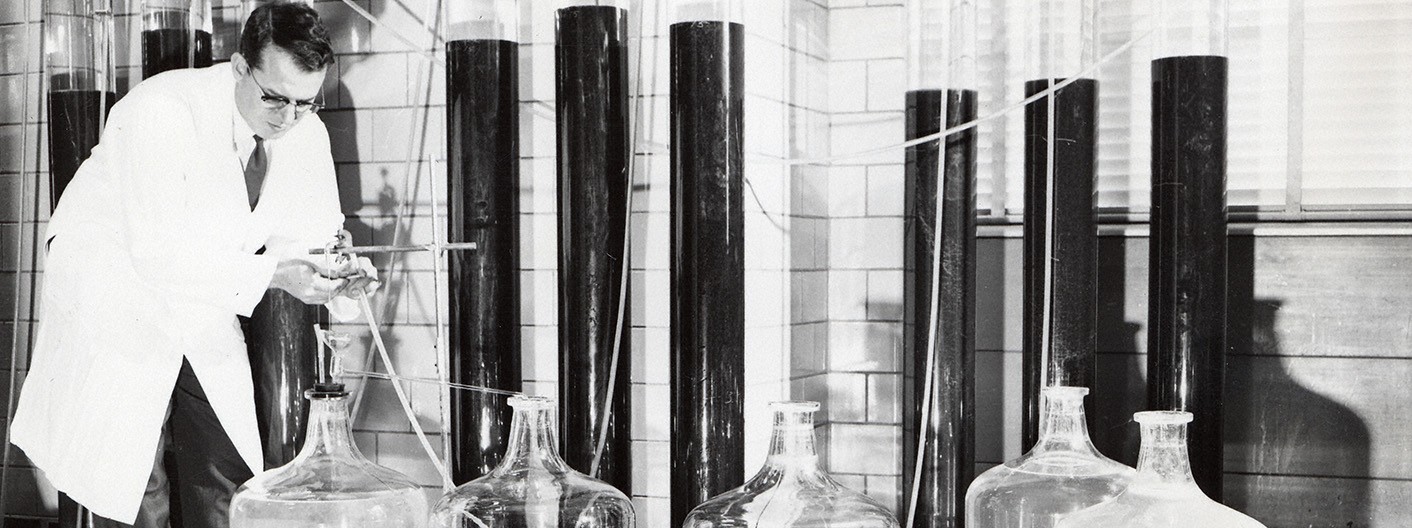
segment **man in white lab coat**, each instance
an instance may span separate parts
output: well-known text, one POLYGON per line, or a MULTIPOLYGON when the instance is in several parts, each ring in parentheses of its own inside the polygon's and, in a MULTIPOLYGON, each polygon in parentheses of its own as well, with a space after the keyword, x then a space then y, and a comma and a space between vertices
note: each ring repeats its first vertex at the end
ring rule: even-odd
POLYGON ((307 256, 308 248, 325 246, 341 228, 342 222, 327 131, 314 112, 333 55, 327 35, 313 10, 299 3, 272 3, 253 11, 232 62, 203 69, 173 70, 142 82, 113 107, 101 140, 65 192, 52 216, 39 322, 32 362, 13 422, 12 440, 62 493, 90 509, 98 526, 166 526, 166 484, 158 450, 164 439, 177 462, 171 509, 184 526, 225 526, 230 497, 237 485, 263 469, 248 358, 237 315, 249 315, 269 287, 283 289, 311 305, 373 287, 369 278, 347 278, 353 271, 374 272, 366 259, 335 269, 307 256))

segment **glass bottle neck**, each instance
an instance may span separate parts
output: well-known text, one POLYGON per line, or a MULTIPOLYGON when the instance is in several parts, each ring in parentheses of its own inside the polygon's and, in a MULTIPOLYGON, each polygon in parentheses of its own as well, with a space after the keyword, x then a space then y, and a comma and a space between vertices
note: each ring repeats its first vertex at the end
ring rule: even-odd
POLYGON ((818 471, 818 456, 815 446, 813 408, 806 410, 785 408, 774 410, 774 423, 769 454, 766 460, 766 466, 791 471, 818 471))
POLYGON ((1189 462, 1186 424, 1141 424, 1141 446, 1138 464, 1138 479, 1145 482, 1196 486, 1189 462))
POLYGON ((1041 432, 1034 450, 1072 450, 1097 453, 1097 449, 1092 443, 1087 426, 1082 392, 1058 394, 1047 392, 1044 396, 1044 407, 1041 417, 1041 432))
POLYGON ((360 456, 353 443, 346 395, 345 396, 315 397, 310 399, 310 412, 304 447, 300 452, 299 457, 326 456, 360 456))
POLYGON ((568 466, 557 453, 557 423, 556 410, 552 403, 545 405, 525 405, 515 408, 505 456, 498 469, 507 469, 515 467, 539 467, 556 472, 568 470, 568 466))

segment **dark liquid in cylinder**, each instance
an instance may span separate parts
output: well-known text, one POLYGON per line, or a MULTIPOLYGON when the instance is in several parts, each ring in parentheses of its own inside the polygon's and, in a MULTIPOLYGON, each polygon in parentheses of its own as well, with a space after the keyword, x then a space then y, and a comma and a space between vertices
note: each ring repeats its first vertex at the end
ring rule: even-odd
POLYGON ((52 206, 56 204, 64 189, 73 178, 81 163, 89 157, 92 149, 98 142, 101 132, 102 117, 109 111, 117 98, 113 92, 104 93, 96 90, 64 90, 49 93, 49 144, 52 206))
POLYGON ((200 68, 212 65, 212 37, 210 33, 203 31, 192 32, 184 29, 161 29, 142 31, 143 57, 143 79, 148 78, 165 71, 190 67, 200 68), (194 52, 192 48, 193 41, 195 45, 194 52))
MULTIPOLYGON (((448 252, 448 276, 451 355, 450 375, 453 382, 517 391, 521 388, 519 293, 519 172, 518 43, 502 40, 476 39, 447 42, 448 236, 452 242, 476 242, 478 250, 448 252)), ((512 414, 502 397, 474 391, 458 391, 451 396, 453 452, 450 456, 454 481, 466 482, 492 470, 503 454, 512 414)))

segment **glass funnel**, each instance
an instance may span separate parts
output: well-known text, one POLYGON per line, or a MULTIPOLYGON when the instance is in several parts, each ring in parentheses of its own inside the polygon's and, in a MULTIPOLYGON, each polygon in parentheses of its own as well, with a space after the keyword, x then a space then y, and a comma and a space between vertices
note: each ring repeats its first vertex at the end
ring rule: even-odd
POLYGON ((1264 528, 1263 524, 1237 511, 1212 500, 1203 493, 1194 480, 1188 457, 1187 426, 1193 415, 1182 411, 1149 411, 1136 413, 1134 417, 1141 427, 1141 446, 1138 472, 1131 485, 1121 494, 1109 501, 1065 517, 1057 526, 1065 528, 1264 528))
POLYGON ((1035 447, 1023 456, 986 471, 971 484, 966 495, 966 525, 970 528, 1053 528, 1062 516, 1100 503, 1117 495, 1128 486, 1134 476, 1134 469, 1103 456, 1092 444, 1086 425, 1083 400, 1089 389, 1081 387, 1049 386, 1042 391, 1043 408, 1041 433, 1035 447))
POLYGON ((552 398, 524 396, 514 396, 508 401, 514 411, 506 454, 498 466, 485 476, 460 486, 442 497, 432 512, 432 524, 437 527, 453 528, 631 528, 635 526, 635 513, 630 499, 616 488, 573 470, 557 454, 557 407, 552 398))
POLYGON ((696 508, 687 517, 682 528, 894 528, 899 526, 892 512, 868 496, 843 487, 818 468, 818 457, 815 450, 813 413, 820 407, 817 402, 786 401, 770 403, 775 418, 770 450, 763 468, 743 486, 712 498, 696 508))
POLYGON ((339 383, 318 383, 304 394, 311 401, 308 429, 303 450, 287 465, 267 471, 249 480, 238 489, 230 505, 231 528, 313 528, 358 527, 418 528, 425 526, 427 511, 427 496, 420 486, 405 475, 373 463, 364 458, 352 441, 347 401, 348 392, 339 383))

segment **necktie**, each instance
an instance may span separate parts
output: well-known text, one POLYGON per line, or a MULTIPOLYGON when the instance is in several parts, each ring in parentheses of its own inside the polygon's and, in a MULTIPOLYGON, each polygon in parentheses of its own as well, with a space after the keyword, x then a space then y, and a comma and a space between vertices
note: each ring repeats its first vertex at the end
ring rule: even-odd
POLYGON ((244 173, 247 190, 249 206, 253 210, 258 203, 263 183, 267 170, 267 158, 263 146, 263 138, 254 135, 255 146, 246 164, 244 173))

